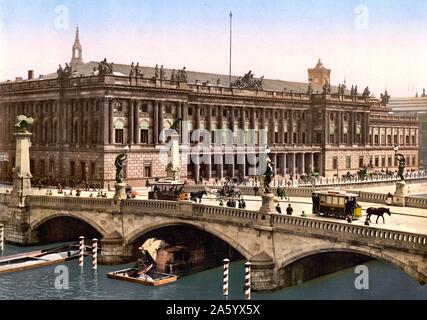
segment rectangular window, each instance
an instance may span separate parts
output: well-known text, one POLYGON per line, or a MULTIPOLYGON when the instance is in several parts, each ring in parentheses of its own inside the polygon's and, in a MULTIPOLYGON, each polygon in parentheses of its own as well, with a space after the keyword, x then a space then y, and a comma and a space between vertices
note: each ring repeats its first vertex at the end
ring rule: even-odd
POLYGON ((212 116, 216 116, 216 109, 214 108, 212 108, 211 114, 212 116))
POLYGON ((275 138, 273 139, 275 139, 275 143, 279 143, 279 133, 277 132, 275 132, 274 135, 275 138))
POLYGON ((416 144, 415 137, 414 135, 411 136, 412 140, 412 145, 415 145, 416 144))
POLYGON ((124 139, 123 138, 123 129, 115 129, 115 143, 118 144, 123 144, 124 139))
POLYGON ((362 168, 364 164, 364 157, 363 156, 359 156, 359 168, 362 168))
POLYGON ((31 173, 35 173, 35 161, 34 159, 30 159, 30 171, 31 173))
POLYGON ((390 167, 392 166, 392 157, 390 156, 388 156, 387 161, 387 166, 390 167))
POLYGON ((189 107, 188 110, 188 116, 192 116, 193 112, 193 111, 192 107, 189 107))
POLYGON ((227 115, 227 110, 223 110, 223 117, 226 117, 227 115))
POLYGON ((146 129, 141 129, 140 132, 140 140, 141 144, 148 144, 148 130, 146 129))
POLYGON ((371 155, 369 161, 369 166, 373 166, 373 158, 371 155))
POLYGON ((335 136, 332 134, 330 134, 329 140, 329 144, 334 144, 335 142, 335 136))
POLYGON ((358 134, 356 134, 356 143, 359 144, 361 143, 361 136, 358 132, 358 134))
POLYGON ((348 136, 349 135, 345 134, 343 136, 343 143, 346 144, 348 143, 348 136))
POLYGON ((148 178, 151 177, 151 165, 144 165, 144 177, 148 178))
POLYGON ((52 158, 49 162, 49 173, 54 173, 55 168, 55 164, 53 159, 52 158))
POLYGON ((305 134, 303 131, 302 136, 302 143, 304 144, 306 141, 305 134))
POLYGON ((391 135, 387 135, 387 144, 390 144, 388 145, 392 144, 392 140, 391 135))
POLYGON ((288 143, 288 133, 286 132, 284 132, 284 143, 288 143))
POLYGON ((40 175, 44 175, 45 173, 45 162, 44 160, 40 160, 39 163, 39 173, 40 175))
POLYGON ((148 111, 148 105, 146 104, 142 104, 141 107, 140 111, 143 113, 147 113, 148 111))
POLYGON ((379 158, 377 157, 375 157, 375 167, 379 167, 379 158))
POLYGON ((379 144, 379 136, 378 135, 374 135, 374 142, 375 144, 379 144))
POLYGON ((292 143, 297 144, 298 143, 297 138, 297 134, 295 131, 293 134, 293 139, 292 143))
POLYGON ((76 162, 72 161, 70 163, 70 177, 75 177, 75 163, 76 162))
POLYGON ((96 164, 95 162, 91 162, 90 170, 90 174, 91 178, 94 178, 96 175, 96 164))
POLYGON ((415 166, 416 164, 416 159, 414 155, 412 158, 412 166, 415 166))
POLYGON ((351 156, 346 156, 346 169, 351 169, 351 156))
POLYGON ((386 160, 384 155, 381 159, 381 166, 384 167, 385 167, 386 160))
POLYGON ((333 157, 332 165, 332 169, 336 170, 338 167, 338 161, 337 157, 333 157))
POLYGON ((116 110, 117 112, 121 112, 123 111, 123 107, 122 102, 117 102, 116 105, 116 110))
POLYGON ((408 144, 410 143, 409 139, 409 135, 406 135, 406 140, 405 138, 406 144, 408 144))
POLYGON ((396 144, 398 143, 398 139, 396 133, 393 138, 393 143, 396 144))

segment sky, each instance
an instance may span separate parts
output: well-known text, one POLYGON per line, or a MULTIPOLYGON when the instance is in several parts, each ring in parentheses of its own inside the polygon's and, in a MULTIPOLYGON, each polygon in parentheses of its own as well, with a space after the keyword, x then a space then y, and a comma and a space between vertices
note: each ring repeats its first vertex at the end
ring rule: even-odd
POLYGON ((392 96, 413 96, 427 86, 427 0, 398 1, 394 0, 302 0, 298 1, 278 0, 174 0, 0 0, 0 81, 27 76, 27 70, 35 70, 36 76, 55 72, 58 65, 70 61, 76 26, 80 27, 80 37, 85 61, 98 61, 106 57, 110 61, 129 64, 134 60, 145 66, 163 65, 168 68, 180 68, 184 66, 189 70, 228 74, 229 62, 229 11, 233 12, 232 35, 232 74, 242 75, 251 69, 256 77, 307 82, 307 68, 313 68, 320 57, 325 67, 332 69, 331 82, 336 85, 346 80, 347 88, 356 83, 360 89, 368 86, 377 97, 387 88, 392 96))

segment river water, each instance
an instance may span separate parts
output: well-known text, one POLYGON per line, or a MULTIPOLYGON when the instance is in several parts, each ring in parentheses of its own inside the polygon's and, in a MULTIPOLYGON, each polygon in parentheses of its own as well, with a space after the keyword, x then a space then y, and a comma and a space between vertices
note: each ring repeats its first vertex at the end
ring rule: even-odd
MULTIPOLYGON (((202 300, 223 299, 222 292, 222 267, 215 268, 181 278, 177 281, 160 287, 151 287, 107 278, 105 273, 134 265, 130 264, 118 266, 105 266, 99 265, 95 273, 91 268, 91 258, 86 256, 83 271, 78 265, 78 260, 67 261, 63 265, 68 268, 69 282, 69 289, 56 289, 55 280, 61 273, 55 273, 56 266, 49 266, 0 275, 0 299, 132 299, 150 300, 155 299, 175 299, 202 300)), ((318 278, 293 287, 284 289, 270 293, 260 294, 253 293, 252 298, 257 299, 351 299, 427 299, 427 285, 423 286, 392 265, 376 261, 372 261, 365 264, 369 271, 369 290, 356 290, 354 283, 358 274, 354 274, 354 268, 346 269, 336 273, 318 278)), ((236 261, 230 264, 230 279, 229 300, 243 300, 244 261, 236 261)), ((4 256, 53 246, 43 246, 24 248, 6 245, 4 256)))

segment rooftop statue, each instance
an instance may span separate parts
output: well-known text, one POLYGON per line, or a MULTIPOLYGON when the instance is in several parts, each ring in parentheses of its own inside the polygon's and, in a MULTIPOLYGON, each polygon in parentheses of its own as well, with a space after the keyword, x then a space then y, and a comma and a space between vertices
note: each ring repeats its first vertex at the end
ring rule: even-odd
POLYGON ((366 87, 363 92, 362 96, 365 97, 369 97, 370 96, 370 92, 369 87, 366 87))
POLYGON ((113 63, 108 63, 106 58, 104 58, 104 60, 98 63, 98 65, 97 69, 99 73, 98 74, 102 76, 108 75, 113 73, 113 63))
POLYGON ((185 82, 187 82, 187 76, 186 67, 182 67, 184 68, 180 70, 179 69, 176 75, 176 81, 185 82))
POLYGON ((381 102, 384 105, 388 104, 390 99, 390 95, 388 93, 386 89, 383 95, 382 93, 380 96, 381 102))
POLYGON ((21 115, 17 116, 17 121, 15 125, 16 133, 28 133, 28 130, 29 126, 33 124, 33 118, 25 116, 26 115, 21 115))
POLYGON ((254 78, 254 75, 251 70, 242 77, 240 77, 231 84, 233 87, 237 87, 243 89, 261 89, 263 88, 262 84, 264 77, 263 75, 259 80, 258 78, 258 80, 254 78))
POLYGON ((73 71, 71 67, 70 67, 67 62, 64 70, 60 64, 59 67, 57 71, 59 81, 60 80, 62 80, 71 78, 75 71, 73 71))

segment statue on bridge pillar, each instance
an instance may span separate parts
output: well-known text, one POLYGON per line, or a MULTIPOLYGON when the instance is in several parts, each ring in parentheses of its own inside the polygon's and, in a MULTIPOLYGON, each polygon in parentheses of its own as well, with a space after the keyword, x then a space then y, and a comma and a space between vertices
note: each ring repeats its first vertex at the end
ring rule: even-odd
POLYGON ((265 153, 266 157, 265 161, 266 169, 260 180, 263 182, 263 186, 262 205, 260 211, 263 213, 276 213, 275 204, 275 196, 271 189, 270 185, 274 177, 274 164, 269 157, 269 154, 271 151, 267 145, 266 147, 265 153))
POLYGON ((121 153, 116 157, 115 162, 116 171, 115 184, 115 193, 114 198, 117 199, 126 199, 126 183, 124 183, 123 174, 124 163, 126 162, 128 158, 128 154, 129 146, 126 146, 124 152, 121 153))
POLYGON ((399 153, 396 152, 398 152, 398 148, 397 144, 394 148, 395 154, 395 159, 397 160, 398 164, 398 176, 401 180, 396 183, 396 190, 393 196, 393 204, 396 205, 401 206, 405 206, 405 199, 409 194, 409 189, 407 185, 406 184, 404 176, 404 171, 406 163, 405 156, 399 153))

